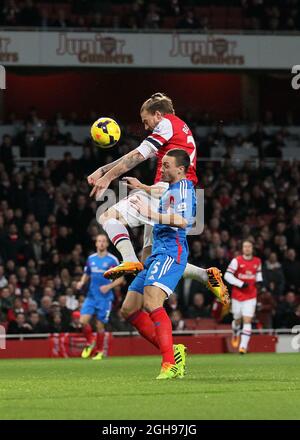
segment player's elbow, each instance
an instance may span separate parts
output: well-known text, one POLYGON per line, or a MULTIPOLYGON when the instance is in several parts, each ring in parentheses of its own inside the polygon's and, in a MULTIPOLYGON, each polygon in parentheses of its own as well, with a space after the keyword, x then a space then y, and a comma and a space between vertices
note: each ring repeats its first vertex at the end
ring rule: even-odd
POLYGON ((230 276, 228 272, 225 272, 224 276, 224 280, 231 284, 230 281, 230 276))
POLYGON ((177 226, 183 229, 187 228, 188 224, 187 220, 183 218, 178 222, 178 225, 177 226))

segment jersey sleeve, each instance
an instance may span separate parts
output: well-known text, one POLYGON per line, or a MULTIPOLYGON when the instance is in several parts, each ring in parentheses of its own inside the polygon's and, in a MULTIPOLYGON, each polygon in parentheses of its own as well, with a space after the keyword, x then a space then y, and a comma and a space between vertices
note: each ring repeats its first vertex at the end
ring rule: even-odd
POLYGON ((120 263, 118 259, 118 258, 111 254, 110 255, 110 268, 112 268, 118 266, 120 263))
POLYGON ((235 274, 236 270, 237 272, 238 266, 238 260, 235 258, 233 258, 228 267, 226 271, 230 273, 235 274))
POLYGON ((169 141, 173 135, 173 127, 171 122, 168 118, 163 118, 154 129, 151 135, 146 138, 137 149, 145 158, 147 158, 155 154, 159 148, 169 141))
POLYGON ((87 259, 86 264, 84 268, 84 272, 83 270, 84 274, 85 274, 89 276, 90 276, 91 272, 90 262, 89 259, 87 259))
POLYGON ((261 283, 259 282, 263 282, 262 273, 262 267, 261 260, 259 260, 259 265, 257 269, 256 278, 256 282, 261 283))
POLYGON ((179 185, 180 186, 170 190, 170 202, 173 202, 174 206, 174 213, 181 215, 185 219, 187 220, 189 226, 193 225, 196 213, 196 201, 194 189, 193 187, 190 187, 187 180, 182 180, 179 185))

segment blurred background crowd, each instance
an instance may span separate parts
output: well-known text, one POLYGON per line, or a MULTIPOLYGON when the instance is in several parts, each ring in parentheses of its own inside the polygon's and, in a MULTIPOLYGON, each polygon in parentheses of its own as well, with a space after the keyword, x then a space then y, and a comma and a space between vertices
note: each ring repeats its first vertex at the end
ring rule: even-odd
POLYGON ((74 27, 99 29, 103 28, 126 29, 169 29, 174 28, 192 30, 227 29, 264 30, 271 32, 284 31, 300 31, 300 8, 298 0, 222 0, 214 1, 213 7, 209 0, 165 0, 155 1, 135 0, 131 1, 87 0, 55 0, 51 2, 39 2, 32 0, 1 0, 0 5, 0 24, 4 26, 37 26, 45 28, 55 27, 60 28, 74 27))

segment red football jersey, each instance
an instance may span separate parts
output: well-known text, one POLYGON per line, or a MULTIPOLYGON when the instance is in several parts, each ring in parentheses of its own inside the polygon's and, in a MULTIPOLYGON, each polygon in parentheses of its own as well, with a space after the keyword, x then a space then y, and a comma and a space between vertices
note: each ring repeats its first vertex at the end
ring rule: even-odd
POLYGON ((172 114, 166 114, 150 135, 146 139, 156 148, 157 164, 157 169, 155 179, 155 184, 161 180, 161 175, 162 159, 169 150, 176 149, 182 149, 187 152, 190 157, 191 164, 186 177, 196 185, 198 181, 196 173, 196 162, 197 158, 196 149, 196 145, 191 131, 185 122, 178 117, 172 114))
POLYGON ((232 298, 241 301, 250 300, 248 299, 256 298, 257 294, 256 282, 262 281, 261 272, 261 259, 257 257, 253 257, 253 258, 249 260, 240 255, 232 260, 227 269, 227 271, 231 273, 240 280, 249 284, 247 288, 242 289, 236 286, 232 286, 232 298))

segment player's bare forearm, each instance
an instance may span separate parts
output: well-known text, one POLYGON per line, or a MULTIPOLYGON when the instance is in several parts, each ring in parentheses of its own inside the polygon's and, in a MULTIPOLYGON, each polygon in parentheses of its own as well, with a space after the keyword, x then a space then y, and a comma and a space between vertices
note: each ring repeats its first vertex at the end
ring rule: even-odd
POLYGON ((89 280, 89 276, 87 274, 83 274, 80 281, 81 281, 82 284, 86 284, 89 280))
POLYGON ((150 195, 155 198, 160 198, 165 191, 165 187, 158 186, 154 185, 148 186, 150 185, 144 185, 143 183, 142 188, 143 190, 150 195))
POLYGON ((183 217, 178 214, 165 214, 154 212, 152 210, 152 218, 156 223, 168 225, 174 227, 178 227, 183 229, 187 227, 188 223, 183 217))
POLYGON ((90 277, 86 274, 83 274, 79 282, 77 282, 77 286, 76 286, 79 290, 88 282, 89 278, 90 277))
POLYGON ((136 149, 135 149, 121 158, 120 162, 110 170, 106 173, 106 177, 111 181, 119 177, 141 163, 145 160, 144 156, 136 149))
POLYGON ((101 167, 99 168, 102 169, 104 173, 106 173, 112 169, 113 167, 117 165, 122 161, 123 157, 120 158, 112 162, 101 167))
POLYGON ((110 289, 114 289, 115 288, 123 285, 125 281, 124 277, 121 277, 115 280, 111 283, 109 285, 110 289))

